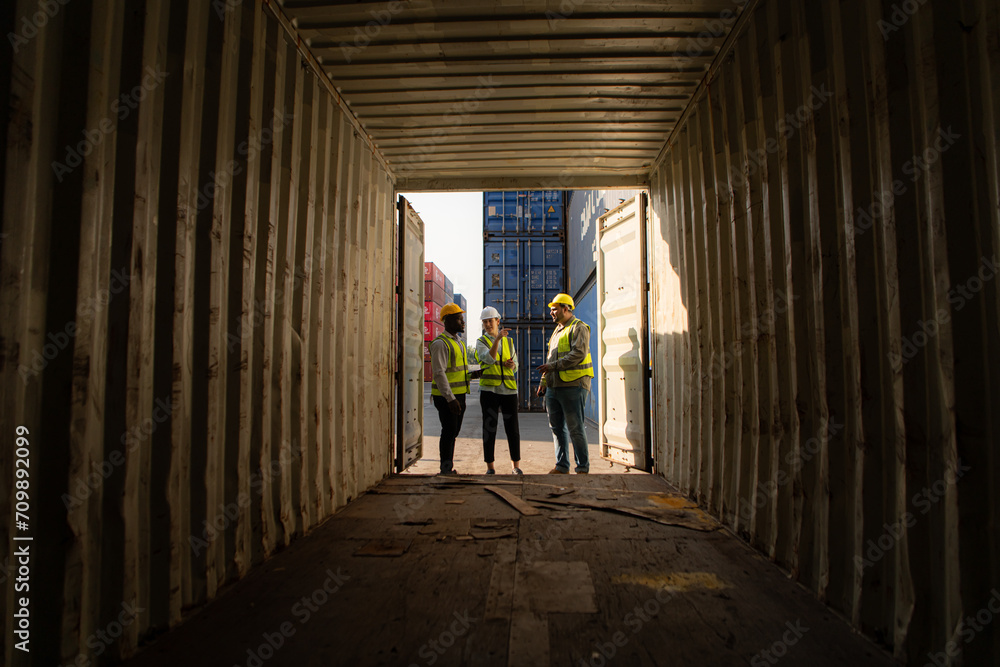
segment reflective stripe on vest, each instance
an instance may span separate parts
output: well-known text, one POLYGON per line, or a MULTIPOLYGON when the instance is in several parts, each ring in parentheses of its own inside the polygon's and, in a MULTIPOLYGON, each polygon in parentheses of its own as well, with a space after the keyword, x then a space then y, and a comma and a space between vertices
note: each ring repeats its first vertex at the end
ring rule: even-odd
MULTIPOLYGON (((449 347, 449 363, 445 371, 452 393, 456 395, 468 393, 469 389, 467 351, 463 342, 441 334, 434 341, 443 340, 449 347)), ((432 383, 432 395, 443 396, 436 385, 436 379, 432 383)))
MULTIPOLYGON (((567 382, 575 380, 585 376, 594 377, 591 355, 589 349, 584 359, 577 365, 569 369, 559 371, 559 377, 562 381, 567 382)), ((590 330, 590 326, 578 319, 574 318, 573 322, 568 326, 564 328, 560 334, 557 347, 557 362, 569 354, 572 348, 570 342, 574 329, 578 324, 583 326, 590 330)))
MULTIPOLYGON (((480 379, 480 387, 487 387, 499 386, 502 382, 505 387, 517 390, 517 385, 513 370, 507 369, 500 363, 505 359, 513 359, 513 342, 505 336, 501 341, 499 352, 501 357, 493 365, 486 365, 482 367, 482 375, 480 379)), ((491 348, 493 343, 485 334, 479 340, 491 348)))

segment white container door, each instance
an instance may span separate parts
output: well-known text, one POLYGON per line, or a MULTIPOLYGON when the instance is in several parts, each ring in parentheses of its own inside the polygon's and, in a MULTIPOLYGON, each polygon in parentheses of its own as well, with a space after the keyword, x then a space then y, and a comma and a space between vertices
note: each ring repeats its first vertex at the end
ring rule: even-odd
POLYGON ((640 470, 651 471, 652 462, 650 428, 648 323, 648 286, 646 248, 647 195, 642 193, 601 216, 597 228, 597 281, 598 321, 594 333, 599 339, 599 359, 595 359, 595 380, 600 392, 598 422, 602 457, 640 470))
POLYGON ((397 438, 395 466, 398 473, 404 470, 422 457, 424 364, 423 343, 424 305, 424 224, 405 198, 398 199, 398 220, 399 264, 397 268, 398 285, 397 378, 397 438))

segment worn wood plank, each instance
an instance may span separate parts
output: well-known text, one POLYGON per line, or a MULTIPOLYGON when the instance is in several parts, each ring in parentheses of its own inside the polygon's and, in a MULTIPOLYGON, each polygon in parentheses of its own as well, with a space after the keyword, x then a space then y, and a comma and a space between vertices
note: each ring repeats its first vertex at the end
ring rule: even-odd
POLYGON ((296 276, 292 291, 292 321, 297 337, 293 344, 295 361, 292 378, 293 453, 297 456, 299 469, 296 477, 298 497, 296 507, 302 532, 307 532, 316 521, 312 499, 312 484, 309 471, 314 462, 315 423, 311 419, 311 371, 313 344, 310 322, 312 303, 311 287, 314 272, 311 242, 314 236, 315 210, 315 190, 313 183, 316 150, 313 140, 316 123, 315 77, 305 69, 301 85, 296 87, 302 102, 299 129, 299 177, 292 186, 297 189, 297 209, 293 220, 296 227, 295 243, 289 249, 293 253, 296 276))
POLYGON ((689 153, 691 174, 693 245, 698 289, 697 332, 700 374, 698 387, 699 395, 701 432, 694 444, 693 463, 694 492, 701 502, 706 502, 710 496, 709 492, 712 466, 711 447, 716 426, 713 420, 714 377, 711 368, 716 349, 711 318, 713 297, 708 266, 708 227, 711 223, 709 217, 714 211, 714 206, 707 201, 709 195, 706 191, 705 178, 706 161, 702 149, 708 130, 703 124, 704 116, 697 113, 691 117, 691 131, 689 137, 689 153))
POLYGON ((297 129, 302 120, 301 102, 298 94, 301 84, 301 69, 292 44, 283 36, 279 41, 279 53, 284 53, 285 65, 284 72, 277 77, 284 80, 282 149, 278 168, 280 185, 273 225, 276 236, 274 275, 274 351, 275 365, 273 383, 275 394, 275 410, 272 425, 272 449, 277 448, 277 458, 281 473, 276 503, 280 523, 276 527, 276 539, 287 546, 297 531, 297 513, 294 506, 295 500, 297 465, 293 457, 292 440, 292 340, 294 333, 291 317, 295 274, 294 247, 295 241, 295 209, 297 189, 291 185, 293 174, 298 174, 300 137, 297 129))
MULTIPOLYGON (((346 311, 348 327, 340 331, 357 331, 362 307, 360 289, 361 285, 360 275, 362 258, 359 243, 361 221, 360 210, 363 184, 367 174, 365 164, 366 153, 363 139, 355 132, 350 140, 353 145, 352 153, 356 168, 352 170, 347 202, 348 210, 345 218, 347 251, 346 274, 347 306, 346 311)), ((359 490, 359 474, 361 463, 361 440, 363 425, 362 407, 359 400, 361 387, 359 375, 361 342, 359 335, 348 335, 343 368, 346 376, 345 390, 347 402, 346 424, 348 431, 344 443, 347 499, 355 498, 359 490)))
POLYGON ((691 397, 689 418, 691 435, 685 452, 686 460, 685 464, 688 492, 696 497, 698 490, 698 480, 699 460, 705 429, 711 426, 702 423, 702 406, 707 370, 704 366, 703 348, 707 341, 703 336, 701 312, 705 306, 701 299, 704 287, 699 280, 699 247, 698 238, 701 231, 695 219, 696 213, 702 205, 702 200, 696 188, 694 159, 696 155, 697 140, 694 135, 695 129, 689 127, 680 141, 683 179, 682 185, 685 196, 684 237, 687 274, 690 286, 688 309, 690 325, 690 356, 691 370, 689 376, 691 397))
MULTIPOLYGON (((379 406, 377 410, 382 426, 379 436, 381 440, 377 442, 380 478, 384 477, 391 472, 394 455, 395 427, 395 400, 396 329, 394 317, 379 318, 381 332, 380 339, 390 344, 382 346, 380 365, 375 376, 381 378, 379 390, 379 406)), ((380 230, 379 265, 384 268, 380 271, 379 296, 379 312, 396 313, 395 294, 396 268, 398 264, 395 252, 394 186, 384 169, 378 168, 378 191, 376 197, 378 208, 377 224, 380 230)))
POLYGON ((721 457, 726 463, 723 468, 721 493, 722 497, 720 519, 733 528, 738 525, 741 508, 739 495, 740 463, 743 450, 742 443, 745 433, 743 403, 744 380, 741 359, 743 344, 740 334, 742 313, 740 306, 743 296, 738 288, 738 265, 734 222, 738 203, 736 192, 742 172, 734 162, 731 146, 735 140, 731 123, 728 117, 731 112, 727 104, 734 84, 732 73, 728 73, 712 82, 710 102, 712 112, 717 188, 726 198, 720 202, 720 222, 719 235, 723 309, 722 327, 724 344, 718 363, 725 380, 725 439, 721 457))
MULTIPOLYGON (((207 565, 208 597, 213 598, 225 577, 225 540, 219 526, 224 526, 227 520, 222 512, 225 502, 225 453, 227 445, 227 400, 229 367, 228 340, 229 281, 230 269, 231 195, 229 187, 217 187, 215 191, 211 236, 210 328, 209 336, 208 365, 209 370, 206 481, 206 516, 208 551, 207 565)), ((235 146, 236 93, 239 51, 241 7, 234 7, 226 16, 225 21, 218 114, 219 112, 215 174, 225 174, 235 146)))
POLYGON ((184 70, 178 164, 177 219, 174 265, 175 281, 174 289, 172 419, 169 499, 171 519, 170 554, 171 559, 169 624, 174 625, 180 621, 181 609, 194 601, 191 535, 201 536, 192 522, 193 509, 191 496, 194 381, 195 311, 196 230, 201 202, 199 167, 202 160, 202 115, 205 102, 207 41, 210 18, 208 8, 190 9, 187 16, 184 59, 186 66, 184 70))
MULTIPOLYGON (((899 269, 913 299, 901 311, 903 341, 919 349, 911 360, 902 357, 907 439, 907 490, 938 487, 937 500, 908 532, 911 576, 925 584, 917 588, 904 650, 913 655, 938 650, 954 637, 954 629, 962 616, 958 552, 957 445, 955 416, 954 318, 939 318, 939 309, 948 309, 953 276, 964 278, 969 267, 949 265, 945 188, 942 159, 935 159, 911 177, 912 187, 898 199, 910 207, 910 239, 903 238, 903 227, 897 239, 900 247, 908 245, 917 266, 899 269), (935 322, 940 326, 934 335, 927 332, 925 322, 935 322), (912 231, 916 231, 916 244, 912 242, 912 231)), ((899 144, 899 174, 914 156, 923 157, 939 141, 943 130, 938 69, 939 48, 935 47, 935 17, 932 11, 916 12, 904 28, 906 37, 920 55, 906 74, 910 137, 899 144)), ((900 210, 897 219, 902 226, 905 214, 900 210)), ((894 41, 887 42, 891 57, 894 41)))
POLYGON ((329 330, 333 303, 329 288, 329 278, 332 264, 330 238, 332 219, 330 208, 333 204, 334 189, 331 185, 330 171, 336 168, 336 156, 333 149, 336 145, 336 128, 332 123, 332 103, 328 96, 320 94, 319 139, 317 143, 322 156, 320 172, 324 175, 319 182, 320 191, 318 195, 315 252, 315 262, 317 266, 316 295, 315 358, 316 390, 314 410, 316 425, 316 443, 317 451, 316 464, 313 472, 318 516, 325 517, 336 507, 331 507, 332 497, 328 473, 331 449, 331 426, 330 383, 331 379, 329 330))
POLYGON ((776 538, 775 559, 792 572, 797 570, 802 517, 800 488, 799 443, 798 381, 795 324, 795 295, 792 272, 791 200, 789 190, 790 171, 787 133, 780 131, 780 122, 785 116, 785 92, 783 46, 776 36, 780 30, 776 6, 770 3, 757 17, 757 28, 762 37, 759 55, 764 115, 775 151, 769 151, 768 164, 770 208, 774 273, 776 325, 775 330, 776 346, 779 354, 778 379, 780 390, 780 408, 783 436, 778 448, 780 459, 777 475, 778 533, 776 538))
POLYGON ((356 336, 357 352, 355 372, 357 392, 355 398, 358 419, 355 444, 357 451, 357 490, 366 489, 372 474, 373 453, 374 447, 372 426, 374 421, 373 409, 375 396, 371 382, 374 370, 372 362, 373 351, 371 346, 375 337, 372 331, 373 306, 371 293, 373 256, 371 246, 373 172, 373 161, 371 153, 362 145, 359 184, 357 216, 358 220, 357 237, 358 266, 357 285, 357 325, 359 331, 371 332, 365 336, 356 336))
POLYGON ((516 509, 523 515, 528 516, 539 515, 541 511, 501 487, 488 485, 483 488, 488 491, 496 495, 516 509))
POLYGON ((817 14, 812 7, 807 12, 807 25, 812 43, 814 79, 829 101, 817 99, 817 166, 819 170, 821 224, 824 267, 825 321, 841 323, 839 327, 826 327, 827 396, 830 413, 830 543, 842 545, 830 557, 830 603, 848 616, 857 617, 860 586, 859 573, 855 564, 861 555, 863 518, 862 505, 863 437, 860 379, 858 289, 851 175, 854 157, 851 151, 848 94, 844 58, 843 29, 839 7, 825 7, 817 14))
POLYGON ((330 378, 330 403, 328 411, 329 449, 326 472, 332 507, 339 508, 344 504, 344 489, 340 478, 342 473, 343 459, 341 448, 343 440, 339 407, 342 395, 341 390, 337 341, 338 324, 342 321, 340 282, 340 269, 342 258, 341 241, 344 172, 350 168, 347 159, 349 148, 346 142, 346 131, 342 113, 338 107, 333 107, 331 118, 331 168, 329 188, 330 193, 328 235, 328 254, 327 289, 330 313, 325 339, 328 350, 326 375, 330 378))
POLYGON ((286 542, 304 530, 301 503, 301 479, 302 475, 300 399, 298 380, 301 369, 301 346, 300 317, 295 308, 302 277, 302 268, 297 253, 299 239, 304 233, 300 226, 300 209, 305 208, 299 193, 304 184, 301 178, 303 157, 303 130, 308 121, 304 103, 304 72, 296 56, 289 59, 289 68, 294 72, 293 113, 289 158, 288 202, 284 260, 283 317, 285 336, 283 343, 282 376, 282 455, 287 451, 288 475, 283 477, 283 493, 288 497, 283 502, 282 521, 285 528, 286 542))
POLYGON ((720 227, 722 223, 722 212, 728 213, 730 198, 728 191, 721 193, 716 176, 717 170, 712 110, 709 104, 701 104, 698 112, 701 137, 699 149, 702 165, 699 177, 705 184, 706 210, 705 237, 706 259, 706 283, 712 296, 706 309, 712 343, 707 365, 707 376, 710 382, 711 393, 706 403, 711 406, 708 412, 712 421, 712 437, 703 443, 704 450, 702 472, 706 506, 712 507, 717 514, 721 506, 722 472, 725 465, 722 455, 725 443, 727 417, 725 407, 725 368, 721 361, 726 348, 723 324, 722 274, 720 248, 720 227))
POLYGON ((683 174, 679 149, 674 155, 671 167, 673 179, 672 185, 674 193, 675 211, 673 230, 678 259, 679 278, 683 308, 680 319, 682 335, 676 350, 676 359, 680 370, 678 374, 675 388, 679 401, 677 416, 677 444, 674 459, 676 473, 675 482, 682 490, 687 488, 686 453, 691 444, 690 422, 688 418, 691 408, 691 399, 693 382, 691 360, 691 315, 688 308, 693 298, 691 291, 694 287, 689 285, 687 260, 688 254, 684 236, 686 199, 682 188, 683 174))
MULTIPOLYGON (((153 396, 153 357, 156 340, 154 314, 156 289, 157 235, 159 200, 159 166, 162 149, 160 129, 163 111, 163 92, 161 87, 152 86, 139 108, 139 124, 136 151, 135 200, 132 236, 129 333, 127 342, 128 374, 125 409, 127 430, 131 433, 143 433, 152 422, 153 396)), ((150 537, 150 446, 126 449, 125 472, 125 494, 121 507, 125 535, 123 569, 123 599, 131 600, 144 609, 123 633, 120 643, 122 652, 127 655, 134 651, 139 636, 149 626, 150 588, 150 555, 147 547, 150 537)), ((143 56, 144 70, 165 71, 169 3, 154 1, 147 8, 143 56)))
POLYGON ((320 207, 325 174, 321 172, 326 162, 322 152, 324 144, 321 134, 323 100, 315 77, 310 75, 307 85, 310 101, 309 122, 309 159, 306 189, 306 224, 303 242, 304 251, 303 260, 305 272, 302 288, 301 328, 303 343, 302 378, 302 401, 301 405, 303 466, 302 482, 303 504, 309 507, 309 526, 313 525, 322 518, 322 505, 316 478, 316 471, 320 456, 317 415, 318 385, 317 369, 319 361, 320 341, 318 334, 319 282, 322 278, 320 270, 322 247, 319 241, 322 227, 320 207))
MULTIPOLYGON (((51 215, 49 208, 54 183, 50 163, 56 154, 54 132, 58 110, 43 97, 47 87, 55 87, 59 78, 59 62, 49 54, 62 38, 62 21, 57 15, 37 36, 7 56, 10 68, 8 125, 4 128, 3 239, 0 249, 0 333, 3 361, 0 367, 0 412, 12 438, 16 438, 15 428, 22 425, 28 432, 29 442, 37 443, 44 427, 42 399, 46 313, 51 215)), ((0 495, 0 534, 4 564, 16 562, 15 526, 11 522, 15 505, 15 486, 9 483, 0 495)), ((23 0, 10 12, 12 21, 19 25, 37 10, 37 4, 23 0)), ((13 636, 5 632, 0 644, 5 664, 11 664, 15 655, 13 636)), ((6 481, 14 478, 14 456, 0 456, 0 473, 6 481)), ((9 619, 15 609, 12 593, 0 596, 0 613, 9 619)))
POLYGON ((334 456, 334 488, 339 491, 338 505, 347 502, 354 497, 348 482, 352 463, 351 452, 354 432, 349 423, 352 397, 348 392, 348 345, 353 337, 348 333, 355 328, 350 309, 350 283, 354 274, 351 266, 350 233, 350 219, 353 209, 357 166, 355 161, 357 153, 352 126, 342 114, 340 128, 342 163, 345 167, 339 171, 337 215, 337 258, 336 291, 337 298, 334 359, 338 369, 335 386, 337 395, 335 420, 337 427, 334 456))
POLYGON ((671 390, 676 369, 671 362, 673 338, 675 334, 671 317, 674 306, 672 289, 675 285, 675 273, 672 269, 670 249, 668 241, 672 213, 668 207, 668 190, 665 183, 665 167, 662 165, 653 171, 651 179, 655 186, 651 190, 649 237, 652 265, 663 268, 661 280, 651 280, 652 300, 651 322, 652 328, 654 383, 652 434, 653 442, 658 444, 654 449, 654 471, 668 479, 673 479, 672 454, 675 447, 672 420, 673 403, 671 390))
MULTIPOLYGON (((158 192, 155 233, 157 237, 156 250, 153 329, 161 334, 161 343, 152 350, 153 382, 151 389, 154 400, 152 415, 155 428, 149 437, 150 461, 149 495, 150 501, 149 541, 141 547, 149 553, 149 627, 164 627, 168 625, 173 604, 179 617, 181 586, 171 587, 171 575, 181 565, 173 556, 171 531, 174 520, 171 499, 174 425, 173 416, 178 410, 173 401, 173 377, 174 361, 172 333, 175 322, 177 241, 179 217, 178 208, 182 103, 184 88, 184 76, 166 76, 158 83, 163 101, 159 131, 162 151, 157 163, 158 192)), ((186 52, 185 28, 188 22, 188 12, 185 6, 174 3, 169 6, 163 72, 183 72, 186 52)), ((188 511, 184 508, 177 510, 187 517, 188 511)))
POLYGON ((803 19, 798 7, 778 11, 778 28, 790 35, 787 49, 782 49, 784 115, 791 113, 797 123, 787 140, 789 208, 792 221, 798 217, 799 223, 791 225, 792 293, 802 300, 802 307, 794 311, 795 320, 796 350, 802 360, 797 365, 802 446, 809 445, 809 453, 800 452, 795 464, 801 467, 803 514, 797 575, 808 586, 820 594, 827 584, 826 537, 827 533, 826 456, 826 415, 825 386, 821 376, 824 357, 822 326, 822 267, 818 244, 815 157, 815 137, 811 119, 804 104, 811 84, 809 75, 800 65, 809 62, 808 38, 804 33, 803 19), (806 116, 801 123, 796 119, 806 116))
POLYGON ((252 13, 244 13, 243 34, 244 45, 241 50, 241 72, 249 55, 249 91, 245 93, 247 106, 240 109, 239 114, 246 114, 246 133, 237 148, 241 180, 244 173, 243 201, 233 219, 233 235, 239 235, 239 308, 237 333, 239 361, 238 385, 239 389, 238 444, 232 464, 236 467, 236 494, 239 510, 235 528, 234 566, 238 577, 244 577, 252 565, 254 549, 253 529, 259 519, 258 501, 251 490, 251 466, 255 471, 258 467, 260 434, 260 398, 257 390, 261 385, 260 360, 255 351, 262 333, 258 325, 257 283, 261 236, 260 223, 265 218, 261 206, 261 163, 267 156, 262 153, 262 137, 265 124, 264 99, 265 38, 266 30, 260 5, 256 3, 252 13))
MULTIPOLYGON (((962 3, 960 19, 963 25, 976 25, 962 45, 968 67, 968 81, 963 86, 969 98, 969 145, 981 147, 971 159, 972 214, 979 237, 979 252, 996 266, 1000 261, 1000 176, 1000 157, 998 153, 997 118, 1000 112, 1000 15, 994 3, 976 1, 962 3)), ((959 459, 972 468, 959 490, 959 526, 998 525, 995 508, 1000 507, 1000 459, 989 444, 1000 438, 1000 415, 988 408, 977 414, 978 404, 956 394, 956 405, 964 409, 956 417, 958 425, 967 420, 974 425, 981 416, 991 415, 992 420, 978 426, 979 437, 959 442, 959 459)), ((979 611, 983 589, 1000 590, 1000 529, 989 533, 963 528, 960 543, 963 604, 966 614, 979 611), (986 574, 970 563, 970 555, 975 553, 989 554, 990 572, 986 574)), ((990 386, 974 400, 997 403, 1000 390, 997 381, 1000 363, 1000 290, 995 274, 983 287, 982 310, 977 314, 987 335, 980 340, 971 328, 975 323, 963 323, 961 335, 969 335, 984 351, 983 374, 990 386)), ((1000 655, 1000 631, 992 625, 973 646, 967 646, 963 652, 969 662, 988 660, 989 655, 1000 655)), ((974 387, 976 382, 962 378, 965 373, 976 374, 977 363, 964 364, 965 354, 977 348, 956 340, 956 393, 974 387)), ((946 92, 948 124, 957 110, 953 105, 960 98, 946 92)), ((946 170, 954 167, 946 162, 946 170)), ((952 45, 956 34, 951 33, 952 45)))
MULTIPOLYGON (((1000 230, 996 195, 999 189, 997 161, 995 91, 982 85, 992 85, 997 76, 990 71, 999 67, 996 8, 991 12, 974 1, 933 7, 934 43, 939 99, 939 127, 954 139, 933 144, 935 150, 950 143, 940 154, 943 202, 950 284, 953 389, 944 391, 946 405, 953 399, 956 440, 956 464, 963 473, 956 487, 957 511, 940 530, 945 539, 957 538, 957 553, 946 553, 946 557, 958 556, 958 589, 965 629, 997 588, 996 565, 982 572, 983 561, 972 556, 994 553, 1000 530, 987 531, 971 528, 996 524, 989 509, 996 508, 996 464, 990 461, 990 452, 995 449, 1000 423, 993 408, 999 402, 997 374, 1000 369, 1000 342, 997 335, 999 291, 997 277, 1000 256, 997 252, 1000 230), (960 306, 954 296, 974 295, 960 306)), ((1000 655, 1000 631, 990 625, 977 639, 962 646, 963 659, 967 664, 986 663, 1000 655)), ((949 455, 945 453, 943 476, 948 476, 949 455)))
POLYGON ((780 431, 776 384, 777 380, 776 349, 774 337, 775 305, 772 275, 769 184, 766 157, 768 146, 764 124, 759 63, 757 57, 758 36, 754 22, 750 21, 746 28, 745 36, 737 47, 742 76, 750 84, 744 95, 744 134, 749 188, 748 243, 754 269, 754 280, 750 286, 755 304, 753 326, 749 333, 756 345, 757 361, 757 412, 758 434, 756 482, 751 486, 746 501, 754 506, 752 531, 754 543, 771 558, 774 554, 776 511, 775 497, 772 491, 777 467, 778 439, 774 436, 780 431))
MULTIPOLYGON (((878 291, 879 326, 877 344, 881 354, 877 357, 873 380, 881 384, 882 403, 865 415, 866 441, 875 445, 867 448, 863 483, 867 487, 886 488, 892 490, 880 498, 865 494, 864 536, 866 547, 882 535, 886 524, 893 524, 905 514, 908 495, 906 488, 906 426, 904 420, 903 369, 892 361, 899 357, 901 346, 901 288, 898 256, 896 198, 884 200, 883 195, 893 189, 892 131, 895 125, 890 117, 886 41, 876 26, 882 12, 880 3, 869 0, 861 4, 859 15, 863 36, 861 54, 868 115, 873 180, 863 204, 872 217, 872 239, 878 291), (877 422, 882 427, 869 437, 867 429, 877 422)), ((910 617, 914 585, 909 573, 908 536, 903 535, 889 553, 869 565, 863 564, 860 626, 893 646, 899 646, 905 633, 899 620, 910 617), (894 588, 883 587, 886 581, 896 582, 894 588)))
POLYGON ((739 329, 734 332, 739 341, 735 363, 742 366, 742 387, 740 409, 742 413, 740 451, 736 482, 738 510, 734 528, 748 538, 752 535, 755 522, 756 508, 752 500, 757 478, 757 463, 760 438, 760 425, 758 413, 758 356, 755 335, 758 320, 756 299, 754 294, 755 270, 752 251, 753 218, 751 214, 753 177, 748 152, 743 88, 746 84, 741 75, 742 59, 740 51, 734 51, 732 67, 727 70, 726 118, 729 128, 730 171, 733 177, 733 237, 734 291, 739 293, 739 329))
POLYGON ((278 326, 282 314, 279 263, 283 257, 279 250, 281 232, 279 228, 282 211, 287 211, 282 184, 285 148, 287 43, 281 35, 272 35, 272 24, 268 21, 268 50, 273 49, 273 61, 268 62, 269 71, 268 78, 273 80, 273 90, 266 94, 271 101, 270 109, 271 115, 267 120, 271 131, 271 139, 268 190, 268 207, 265 232, 260 241, 264 255, 262 259, 263 303, 261 374, 261 439, 258 464, 266 483, 261 490, 260 507, 260 547, 265 557, 274 552, 280 539, 281 490, 283 474, 280 452, 281 435, 280 388, 280 360, 283 334, 278 326))
MULTIPOLYGON (((111 251, 114 196, 116 135, 112 133, 85 159, 81 205, 80 259, 78 289, 81 305, 90 304, 85 310, 78 305, 73 367, 68 489, 73 501, 66 506, 66 520, 75 538, 65 557, 66 570, 63 649, 75 644, 73 654, 88 652, 84 639, 93 632, 100 614, 99 587, 93 584, 99 579, 101 550, 100 516, 103 499, 103 483, 90 484, 87 476, 104 462, 104 427, 105 378, 108 350, 108 318, 98 317, 93 306, 97 295, 111 295, 111 251)), ((89 63, 89 87, 85 114, 87 127, 98 127, 119 87, 123 22, 119 7, 104 2, 93 11, 104 20, 95 20, 91 27, 91 42, 98 45, 89 63)), ((16 339, 3 332, 4 339, 12 343, 16 339)), ((5 229, 7 246, 13 234, 5 229)), ((4 196, 17 200, 14 192, 4 196)))

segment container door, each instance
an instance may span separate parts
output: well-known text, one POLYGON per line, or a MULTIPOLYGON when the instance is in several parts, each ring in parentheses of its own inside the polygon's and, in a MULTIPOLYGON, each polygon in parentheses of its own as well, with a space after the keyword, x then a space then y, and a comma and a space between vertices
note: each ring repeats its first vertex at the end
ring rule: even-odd
POLYGON ((399 259, 397 270, 398 287, 397 379, 397 429, 395 466, 398 473, 406 469, 422 457, 422 446, 424 387, 424 350, 422 333, 424 328, 424 291, 423 278, 424 230, 422 221, 406 200, 400 196, 398 203, 399 259))
POLYGON ((597 326, 593 332, 599 339, 599 369, 595 369, 595 379, 600 391, 598 423, 602 458, 650 472, 652 463, 651 453, 647 309, 648 283, 645 252, 647 196, 642 193, 600 217, 597 226, 597 287, 598 311, 597 326))

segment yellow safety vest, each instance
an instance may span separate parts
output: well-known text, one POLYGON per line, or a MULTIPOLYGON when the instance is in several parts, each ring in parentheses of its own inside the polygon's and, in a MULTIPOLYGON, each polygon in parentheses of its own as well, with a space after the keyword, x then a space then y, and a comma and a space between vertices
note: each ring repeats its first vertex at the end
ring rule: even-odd
MULTIPOLYGON (((445 371, 452 393, 456 395, 469 393, 469 385, 467 351, 465 344, 448 336, 441 334, 434 341, 443 340, 449 347, 449 363, 445 371)), ((432 384, 432 396, 444 396, 437 387, 435 380, 432 384)))
MULTIPOLYGON (((577 365, 569 369, 559 371, 559 377, 562 381, 567 382, 575 380, 585 376, 594 377, 591 355, 589 349, 584 359, 577 365)), ((586 327, 590 332, 590 326, 578 319, 574 318, 572 322, 560 332, 557 348, 557 362, 567 356, 571 350, 570 338, 573 334, 575 328, 578 324, 586 327)))
MULTIPOLYGON (((516 379, 512 371, 507 371, 498 359, 493 365, 483 366, 480 381, 480 387, 486 387, 499 386, 502 382, 505 387, 512 389, 517 389, 516 379)), ((513 359, 514 350, 513 343, 508 337, 501 338, 500 351, 500 359, 513 359)), ((488 347, 492 347, 493 341, 489 340, 488 336, 484 335, 479 339, 488 347)))

